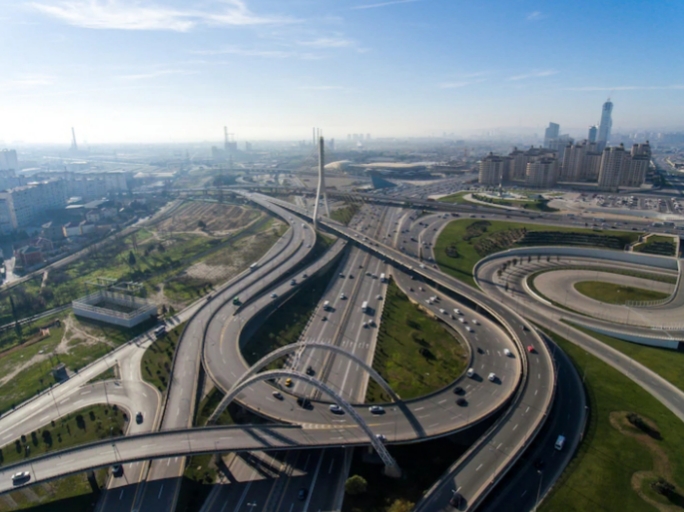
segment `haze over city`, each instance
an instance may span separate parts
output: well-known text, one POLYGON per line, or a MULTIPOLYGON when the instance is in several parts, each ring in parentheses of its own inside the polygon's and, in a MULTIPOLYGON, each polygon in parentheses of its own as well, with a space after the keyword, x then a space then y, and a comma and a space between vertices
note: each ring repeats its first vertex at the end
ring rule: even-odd
POLYGON ((540 134, 550 119, 560 123, 571 136, 582 137, 588 125, 599 122, 600 105, 610 96, 615 105, 613 132, 681 129, 684 110, 684 68, 679 45, 673 42, 684 14, 682 2, 582 1, 562 4, 534 1, 339 0, 302 0, 298 1, 252 0, 207 1, 193 6, 176 0, 141 4, 130 0, 90 0, 14 2, 3 0, 0 57, 5 64, 0 84, 1 142, 69 143, 69 126, 77 126, 80 137, 89 142, 168 142, 220 140, 223 125, 228 124, 242 139, 297 139, 307 137, 311 126, 324 126, 326 135, 342 138, 348 133, 371 132, 377 137, 441 135, 444 131, 462 137, 517 133, 540 134))

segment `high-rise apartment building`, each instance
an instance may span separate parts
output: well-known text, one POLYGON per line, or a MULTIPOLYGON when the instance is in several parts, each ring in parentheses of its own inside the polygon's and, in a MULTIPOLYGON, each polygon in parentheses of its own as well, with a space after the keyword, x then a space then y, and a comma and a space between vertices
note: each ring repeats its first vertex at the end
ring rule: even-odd
POLYGON ((558 162, 557 158, 545 156, 547 157, 540 157, 527 164, 526 175, 526 185, 530 187, 541 188, 548 188, 552 187, 556 184, 558 173, 558 162))
POLYGON ((602 151, 606 146, 610 139, 612 124, 612 117, 613 103, 608 99, 603 105, 601 118, 598 131, 597 140, 599 151, 602 151))
POLYGON ((503 175, 504 181, 513 180, 527 180, 527 164, 532 161, 544 156, 551 157, 557 155, 556 151, 546 148, 538 147, 540 148, 531 147, 525 151, 520 150, 515 146, 513 150, 505 159, 508 169, 505 165, 503 175))
MULTIPOLYGON (((591 155, 600 157, 601 155, 597 151, 597 145, 586 140, 582 141, 584 142, 566 146, 563 156, 559 179, 562 181, 567 181, 571 182, 593 180, 590 176, 595 176, 593 170, 588 169, 588 159, 591 155)), ((594 181, 597 178, 593 177, 594 181)))
POLYGON ((622 175, 626 170, 629 164, 627 160, 628 153, 625 151, 624 144, 619 146, 613 147, 607 147, 603 149, 601 164, 599 173, 598 184, 600 189, 612 191, 616 191, 620 184, 622 175))
POLYGON ((559 134, 560 126, 556 123, 550 122, 548 127, 545 130, 544 147, 549 148, 549 141, 553 140, 558 138, 559 134))
POLYGON ((501 156, 495 155, 490 152, 487 156, 480 161, 479 180, 479 184, 487 186, 497 186, 501 184, 503 178, 504 164, 504 160, 501 156))

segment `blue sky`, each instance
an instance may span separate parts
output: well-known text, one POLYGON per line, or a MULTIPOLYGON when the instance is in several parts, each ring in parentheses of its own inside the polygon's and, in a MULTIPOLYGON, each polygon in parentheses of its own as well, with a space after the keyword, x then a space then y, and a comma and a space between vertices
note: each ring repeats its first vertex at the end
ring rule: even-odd
POLYGON ((0 81, 0 141, 67 142, 74 125, 80 138, 93 142, 164 142, 220 139, 224 123, 241 140, 270 139, 309 139, 312 125, 322 127, 326 136, 342 138, 357 131, 377 136, 438 135, 445 131, 465 136, 489 129, 534 129, 541 133, 548 121, 560 122, 562 130, 580 136, 588 125, 598 122, 602 102, 610 95, 614 102, 614 130, 684 129, 684 44, 681 38, 684 4, 681 0, 623 1, 433 0, 202 0, 193 2, 117 0, 0 0, 0 62, 4 63, 0 81))

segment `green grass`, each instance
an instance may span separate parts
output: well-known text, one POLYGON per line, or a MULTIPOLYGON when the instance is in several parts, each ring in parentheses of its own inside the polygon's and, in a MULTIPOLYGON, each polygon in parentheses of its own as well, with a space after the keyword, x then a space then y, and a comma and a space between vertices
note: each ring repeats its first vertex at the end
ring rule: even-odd
POLYGON ((634 412, 655 422, 662 435, 662 440, 655 442, 668 458, 672 473, 670 480, 680 486, 684 483, 684 445, 680 442, 684 434, 684 424, 666 408, 638 385, 611 367, 555 334, 547 332, 572 359, 580 374, 584 376, 589 398, 590 420, 586 434, 578 452, 541 508, 545 512, 618 511, 653 511, 652 507, 640 498, 631 487, 631 479, 634 472, 651 470, 654 466, 651 451, 642 443, 618 431, 610 424, 609 415, 613 412, 634 412))
POLYGON ((521 208, 526 210, 542 212, 555 212, 559 210, 548 206, 549 201, 544 199, 530 200, 524 200, 504 198, 492 198, 477 194, 472 194, 473 199, 491 204, 517 208, 521 208))
MULTIPOLYGON (((390 281, 379 329, 376 351, 372 365, 383 377, 395 392, 405 399, 419 397, 442 388, 450 383, 465 370, 468 354, 464 342, 442 323, 428 315, 405 295, 394 282, 390 281)), ((367 402, 389 401, 389 398, 375 382, 370 381, 366 397, 367 402)))
POLYGON ((672 236, 650 235, 645 242, 634 247, 634 251, 667 256, 675 256, 676 244, 672 236))
POLYGON ((465 195, 469 194, 469 192, 458 192, 438 199, 439 202, 443 202, 455 204, 473 204, 464 198, 465 195))
POLYGON ((629 301, 649 301, 667 298, 670 294, 661 292, 628 286, 623 286, 618 284, 598 281, 582 281, 574 284, 574 288, 580 293, 586 296, 599 301, 611 304, 623 305, 629 301))
POLYGON ((354 216, 360 209, 360 205, 356 203, 352 203, 350 204, 346 204, 344 207, 336 209, 330 213, 330 217, 335 220, 347 226, 351 220, 354 216))
POLYGON ((114 366, 109 368, 88 382, 89 384, 98 382, 102 381, 113 380, 117 378, 117 371, 114 366))
POLYGON ((168 380, 175 351, 181 334, 186 322, 180 324, 170 331, 164 336, 156 340, 145 352, 141 361, 141 372, 144 380, 157 388, 160 392, 164 393, 168 386, 168 380))
POLYGON ((681 371, 684 366, 684 352, 681 352, 669 349, 647 346, 622 340, 609 336, 597 333, 574 324, 570 324, 575 328, 593 337, 619 351, 650 369, 668 381, 675 386, 684 391, 684 373, 681 371))
MULTIPOLYGON (((558 245, 573 245, 572 235, 602 235, 609 238, 613 245, 621 247, 638 239, 639 232, 599 231, 570 227, 546 226, 542 225, 500 221, 489 221, 469 219, 460 219, 451 222, 443 229, 435 245, 435 255, 441 270, 475 287, 472 270, 477 261, 489 254, 519 246, 520 239, 526 234, 543 232, 538 243, 558 245)), ((596 244, 601 240, 596 239, 596 244)))
MULTIPOLYGON (((115 436, 123 435, 128 419, 124 412, 115 407, 95 405, 80 410, 56 420, 33 433, 27 431, 25 435, 0 449, 0 467, 51 452, 111 437, 110 432, 115 436), (30 456, 26 457, 26 446, 30 446, 30 456)), ((90 510, 89 504, 97 499, 92 490, 84 473, 32 487, 30 492, 22 491, 13 492, 9 496, 20 509, 29 508, 34 511, 49 512, 90 510), (35 496, 35 501, 30 496, 35 496)), ((96 470, 96 477, 100 488, 104 483, 107 470, 96 470)), ((0 499, 0 511, 18 510, 0 499)))

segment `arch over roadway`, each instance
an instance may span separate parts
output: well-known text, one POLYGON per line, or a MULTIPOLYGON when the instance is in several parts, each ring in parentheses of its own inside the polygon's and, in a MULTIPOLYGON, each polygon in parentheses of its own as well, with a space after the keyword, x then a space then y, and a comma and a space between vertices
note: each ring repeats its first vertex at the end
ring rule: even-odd
POLYGON ((357 424, 368 436, 372 445, 385 465, 385 473, 390 476, 400 476, 400 468, 385 446, 375 435, 363 418, 358 414, 354 408, 335 391, 324 383, 310 376, 292 370, 280 369, 253 375, 236 384, 231 388, 207 422, 207 424, 213 424, 228 405, 243 389, 256 382, 286 377, 303 381, 315 387, 332 398, 357 424))
POLYGON ((233 386, 234 387, 238 385, 265 367, 283 356, 296 351, 302 348, 314 348, 331 351, 349 358, 363 368, 382 388, 390 397, 395 402, 399 402, 401 399, 392 389, 379 373, 359 357, 354 354, 349 352, 338 346, 317 342, 299 342, 278 348, 262 358, 249 368, 238 380, 233 386))

